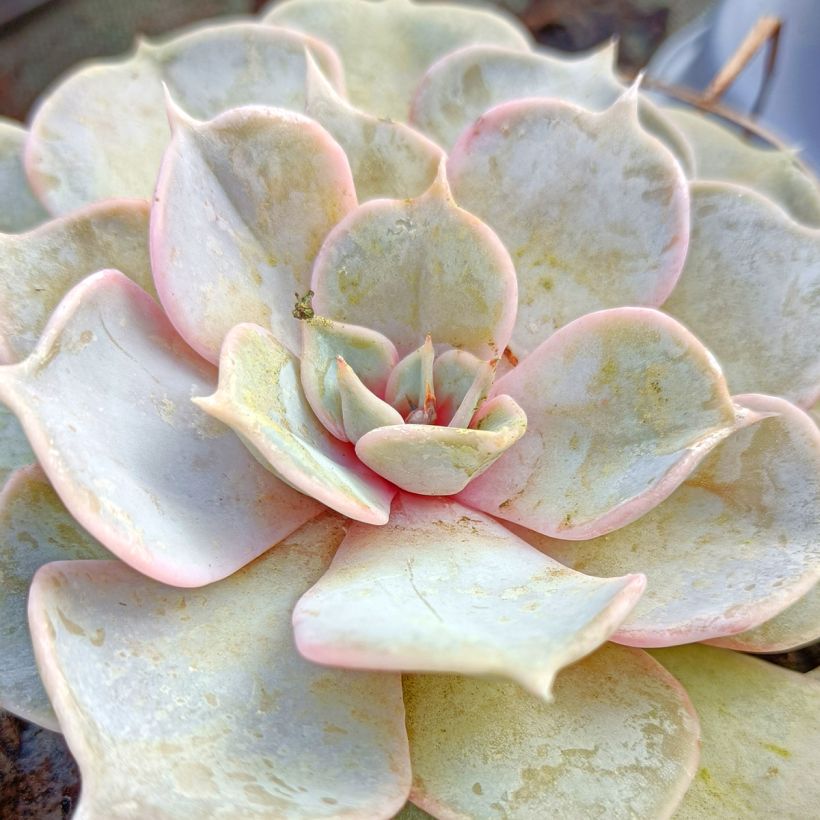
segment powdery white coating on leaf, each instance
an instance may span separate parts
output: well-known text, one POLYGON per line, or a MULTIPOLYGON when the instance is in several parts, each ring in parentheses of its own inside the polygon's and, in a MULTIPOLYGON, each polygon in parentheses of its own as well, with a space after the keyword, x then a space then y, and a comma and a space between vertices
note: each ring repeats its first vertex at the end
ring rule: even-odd
MULTIPOLYGON (((432 66, 421 81, 414 98, 411 113, 411 123, 449 150, 462 132, 488 110, 502 103, 530 97, 557 98, 593 111, 602 111, 614 103, 627 89, 616 74, 616 44, 611 43, 580 56, 547 52, 524 52, 491 46, 472 46, 447 54, 432 66)), ((642 125, 669 148, 685 170, 690 170, 692 162, 691 150, 676 126, 649 99, 639 99, 639 114, 642 125)))
POLYGON ((20 124, 12 120, 0 117, 0 232, 17 232, 27 230, 48 218, 48 214, 33 194, 25 174, 23 159, 23 153, 27 132, 20 124))
POLYGON ((820 396, 820 358, 817 354, 817 339, 820 334, 820 231, 795 224, 779 207, 749 189, 721 182, 696 182, 691 185, 692 219, 690 242, 685 267, 675 290, 662 307, 689 327, 718 358, 733 392, 761 392, 783 396, 803 406, 811 406, 820 396))
POLYGON ((404 688, 413 775, 411 800, 441 820, 574 818, 605 817, 617 820, 636 817, 669 818, 697 768, 699 723, 683 688, 644 652, 609 644, 559 674, 555 682, 554 701, 548 705, 513 684, 454 676, 404 676, 404 688))
POLYGON ((813 587, 788 608, 758 626, 731 636, 710 640, 708 643, 730 649, 754 653, 784 652, 800 648, 820 640, 820 584, 816 583, 813 587))
POLYGON ((344 359, 337 360, 338 383, 344 429, 346 438, 355 445, 365 435, 375 429, 390 425, 404 425, 404 420, 397 410, 371 392, 344 359))
POLYGON ((449 425, 454 415, 458 411, 482 370, 485 363, 466 351, 453 349, 446 351, 436 358, 434 363, 433 380, 436 401, 437 423, 444 425, 449 425))
POLYGON ((472 480, 486 471, 499 458, 519 441, 526 431, 527 419, 521 408, 508 396, 501 395, 484 403, 471 428, 420 424, 404 424, 371 430, 359 439, 356 445, 356 455, 372 470, 405 491, 430 496, 455 494, 463 490, 472 480))
POLYGON ((261 463, 294 488, 351 518, 374 524, 387 522, 394 490, 358 461, 351 445, 335 439, 314 415, 302 391, 298 361, 270 332, 252 324, 240 324, 230 331, 222 348, 218 390, 211 397, 194 399, 203 410, 233 428, 261 463))
POLYGON ((795 151, 766 149, 759 148, 740 138, 736 132, 701 114, 677 108, 664 108, 663 112, 685 135, 695 154, 695 175, 697 179, 728 181, 747 186, 773 200, 787 211, 795 220, 809 226, 820 227, 820 188, 816 179, 803 170, 797 161, 795 151))
POLYGON ((516 533, 547 554, 576 570, 602 576, 614 576, 637 570, 647 573, 647 591, 616 634, 614 640, 635 646, 665 646, 698 641, 739 633, 777 615, 809 591, 820 577, 820 433, 804 413, 783 400, 762 396, 739 396, 735 400, 756 415, 756 422, 737 431, 716 446, 670 497, 630 525, 593 540, 569 543, 513 528, 516 533))
POLYGON ((435 182, 420 198, 405 200, 377 200, 362 204, 331 231, 315 261, 311 287, 315 291, 314 306, 317 313, 339 321, 370 327, 389 337, 402 356, 417 348, 429 334, 437 345, 463 348, 485 359, 499 356, 508 342, 515 318, 516 286, 515 268, 504 246, 486 224, 454 203, 442 167, 435 182))
POLYGON ((773 810, 780 816, 793 819, 815 817, 820 799, 820 783, 816 772, 817 740, 820 735, 820 682, 761 660, 725 650, 695 644, 651 652, 684 685, 700 718, 702 730, 702 753, 698 771, 675 816, 676 820, 700 820, 713 817, 729 820, 764 820, 773 816, 773 810))
POLYGON ((309 523, 252 564, 223 581, 193 592, 160 585, 115 562, 60 562, 41 569, 33 585, 29 611, 37 658, 67 741, 81 769, 83 786, 77 817, 169 819, 184 817, 372 820, 391 817, 406 800, 410 776, 400 677, 325 669, 304 661, 293 648, 290 613, 298 596, 322 574, 344 533, 342 521, 325 515, 309 523))
POLYGON ((61 498, 77 521, 117 556, 147 575, 180 586, 200 586, 232 573, 316 514, 321 506, 286 486, 257 464, 231 430, 207 416, 191 402, 191 396, 212 391, 216 380, 213 368, 185 346, 155 302, 135 284, 117 271, 103 271, 84 280, 68 294, 55 312, 34 352, 24 362, 0 368, 0 397, 19 418, 36 455, 61 498))
POLYGON ((320 316, 303 320, 300 369, 301 381, 305 396, 317 417, 332 434, 342 440, 346 440, 338 382, 337 357, 342 356, 370 391, 380 398, 384 396, 387 381, 398 360, 398 354, 392 342, 381 334, 364 327, 335 322, 320 316))
POLYGON ((419 196, 433 183, 444 152, 425 136, 406 125, 359 111, 341 97, 310 58, 308 69, 306 114, 321 124, 343 148, 350 163, 358 198, 362 202, 376 198, 402 198, 419 196))
POLYGON ((415 88, 430 65, 442 56, 458 48, 479 43, 489 43, 523 51, 530 50, 531 37, 513 17, 502 16, 499 12, 461 6, 451 3, 417 3, 410 0, 288 0, 274 5, 264 18, 268 22, 312 34, 331 45, 340 55, 345 71, 348 94, 354 105, 372 114, 400 121, 406 120, 415 88))
POLYGON ((331 80, 341 89, 341 69, 338 58, 328 46, 310 37, 260 24, 240 23, 199 26, 183 34, 153 43, 140 39, 134 52, 124 59, 94 62, 69 75, 40 103, 33 120, 26 152, 26 166, 33 186, 50 211, 60 214, 100 199, 120 197, 150 198, 162 156, 170 137, 162 86, 165 82, 175 100, 193 117, 207 120, 231 108, 252 104, 279 106, 302 112, 305 102, 306 48, 311 52, 331 80))
POLYGON ((556 332, 514 369, 496 382, 490 396, 509 394, 527 415, 527 431, 523 438, 460 495, 467 504, 556 538, 587 539, 626 525, 657 505, 688 477, 700 460, 739 423, 720 370, 708 351, 681 325, 658 311, 638 308, 620 308, 587 315, 556 332))
POLYGON ((38 466, 33 465, 15 470, 0 494, 0 579, 0 657, 4 658, 0 671, 0 705, 11 712, 54 731, 60 731, 59 724, 43 687, 35 664, 26 614, 28 589, 35 572, 43 564, 59 560, 110 558, 110 553, 74 521, 50 485, 45 475, 38 466))
POLYGON ((29 232, 15 235, 0 235, 0 357, 7 363, 18 361, 31 353, 51 314, 65 294, 85 277, 102 269, 115 268, 126 274, 145 290, 154 295, 148 248, 148 203, 140 200, 117 200, 90 205, 67 216, 50 221, 29 232))
POLYGON ((216 363, 224 336, 236 324, 247 321, 270 328, 291 351, 299 351, 301 330, 292 314, 295 295, 307 291, 312 263, 328 231, 357 204, 346 155, 325 130, 308 118, 278 109, 248 107, 232 110, 207 123, 195 123, 173 107, 174 136, 163 161, 151 216, 151 259, 158 290, 165 309, 182 337, 207 359, 216 363))
POLYGON ((401 495, 394 504, 389 523, 380 528, 354 524, 340 547, 328 572, 301 598, 294 612, 295 641, 302 655, 315 662, 355 668, 494 674, 512 678, 540 697, 549 700, 554 676, 561 668, 580 659, 604 642, 634 605, 643 590, 644 580, 639 574, 604 581, 571 571, 536 551, 488 517, 450 501, 401 495))
POLYGON ((22 428, 13 413, 0 403, 0 488, 4 484, 10 473, 19 467, 33 463, 35 459, 22 428))
POLYGON ((463 134, 449 156, 447 169, 456 202, 488 223, 497 232, 513 259, 518 277, 518 315, 509 348, 521 359, 559 327, 591 311, 625 305, 659 306, 671 293, 683 265, 688 235, 689 204, 685 177, 670 151, 643 131, 637 120, 637 99, 633 90, 604 113, 593 114, 561 101, 534 99, 506 103, 491 110, 463 134))

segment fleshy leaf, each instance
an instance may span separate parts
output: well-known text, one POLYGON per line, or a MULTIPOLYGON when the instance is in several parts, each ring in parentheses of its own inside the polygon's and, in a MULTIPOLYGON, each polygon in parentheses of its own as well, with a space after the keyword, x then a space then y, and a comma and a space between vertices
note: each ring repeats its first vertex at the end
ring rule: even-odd
POLYGON ((0 235, 0 356, 6 363, 18 361, 31 353, 51 314, 64 295, 83 278, 101 269, 115 268, 126 274, 149 293, 154 294, 148 251, 148 203, 137 200, 120 200, 94 204, 64 217, 50 221, 27 233, 15 235, 0 235))
POLYGON ((47 219, 48 215, 31 190, 24 171, 23 154, 27 132, 19 123, 0 117, 0 232, 15 232, 27 230, 47 219))
POLYGON ((697 179, 727 181, 750 187, 778 203, 796 220, 810 226, 820 227, 820 189, 817 181, 802 170, 793 151, 765 149, 754 146, 740 138, 735 132, 702 114, 676 108, 665 108, 663 113, 684 133, 695 154, 695 174, 697 179))
POLYGON ((305 102, 306 48, 311 52, 331 79, 341 88, 341 66, 331 48, 313 38, 259 24, 242 22, 198 27, 180 36, 155 42, 139 41, 135 52, 123 60, 91 63, 65 78, 44 100, 34 117, 26 155, 27 168, 35 190, 53 213, 64 213, 97 200, 120 197, 150 198, 169 135, 162 84, 166 84, 176 101, 193 117, 207 120, 230 108, 252 104, 279 106, 302 112, 305 102))
POLYGON ((768 817, 776 806, 789 818, 815 817, 820 799, 820 782, 816 775, 817 739, 820 735, 820 682, 761 660, 732 652, 696 644, 651 652, 685 687, 700 718, 702 730, 702 754, 698 771, 675 816, 676 820, 701 820, 708 817, 739 819, 768 817))
POLYGON ((684 327, 658 311, 639 308, 622 308, 590 314, 561 329, 494 385, 491 395, 509 394, 527 415, 527 432, 518 443, 461 494, 467 504, 551 536, 577 540, 601 535, 630 523, 665 499, 692 471, 700 460, 739 423, 720 370, 711 355, 684 327))
POLYGON ((423 135, 406 125, 359 111, 341 98, 313 61, 309 59, 306 113, 322 125, 343 148, 350 163, 358 198, 362 202, 376 198, 405 198, 419 196, 432 184, 444 154, 440 148, 423 135))
POLYGON ((450 501, 425 499, 402 495, 395 501, 389 524, 381 527, 353 524, 326 574, 297 604, 293 618, 297 648, 307 658, 315 662, 355 668, 494 674, 512 678, 537 695, 548 700, 556 672, 597 648, 615 629, 640 595, 645 581, 638 574, 605 581, 575 573, 537 552, 490 518, 450 501))
POLYGON ((87 278, 69 292, 55 312, 34 352, 24 362, 0 368, 0 398, 16 413, 41 464, 72 516, 114 554, 148 576, 179 586, 201 586, 232 573, 316 514, 320 506, 286 486, 257 464, 233 433, 191 404, 190 396, 209 392, 215 386, 215 370, 185 346, 154 301, 135 284, 117 271, 104 271, 87 278))
POLYGON ((745 652, 758 653, 787 652, 820 641, 820 584, 816 583, 812 588, 794 603, 774 617, 756 627, 731 636, 707 641, 714 645, 745 652))
POLYGON ((697 182, 691 185, 692 215, 690 243, 683 274, 663 309, 682 321, 717 355, 733 392, 759 392, 783 396, 803 406, 809 406, 820 397, 820 363, 816 341, 820 333, 820 232, 794 223, 779 207, 748 189, 726 183, 697 182))
POLYGON ((81 769, 84 784, 78 814, 85 817, 220 818, 387 818, 400 809, 406 798, 410 774, 399 676, 325 669, 303 661, 293 647, 289 613, 299 595, 322 574, 344 533, 343 524, 328 514, 309 523, 264 556, 227 579, 192 593, 150 581, 118 562, 59 562, 40 569, 32 589, 29 612, 38 663, 67 741, 81 769))
POLYGON ((367 388, 348 364, 340 357, 337 364, 339 393, 346 438, 355 445, 362 436, 373 430, 388 425, 403 425, 404 421, 398 411, 375 395, 367 388))
POLYGON ((491 110, 459 139, 448 160, 448 172, 456 202, 488 223, 496 231, 513 258, 518 276, 518 313, 510 348, 520 359, 558 328, 590 311, 627 305, 659 306, 670 295, 683 265, 688 235, 689 206, 685 176, 669 151, 641 129, 637 117, 637 92, 633 89, 606 112, 593 114, 556 100, 531 99, 504 104, 491 110))
POLYGON ((0 489, 12 471, 19 467, 33 463, 35 458, 27 439, 19 423, 13 413, 0 403, 0 489))
POLYGON ((151 219, 151 257, 157 288, 168 315, 186 341, 210 361, 217 362, 224 335, 237 323, 250 322, 272 328, 275 334, 291 351, 299 351, 301 330, 293 315, 294 293, 307 291, 312 263, 326 234, 357 202, 345 154, 325 130, 308 118, 276 109, 249 107, 236 109, 206 123, 196 123, 173 107, 174 136, 162 164, 151 219))
POLYGON ((32 465, 14 471, 0 495, 0 601, 0 656, 4 659, 0 671, 0 706, 54 731, 59 731, 59 724, 43 687, 35 664, 26 614, 27 599, 30 582, 36 570, 44 564, 58 560, 111 558, 110 553, 76 524, 54 491, 40 467, 32 465))
POLYGON ((233 428, 261 462, 291 486, 349 517, 373 524, 386 523, 395 490, 359 462, 351 446, 338 440, 316 419, 301 389, 298 360, 268 331, 252 324, 240 324, 231 330, 225 340, 221 353, 218 391, 208 398, 196 398, 195 402, 208 413, 233 428))
POLYGON ((434 390, 436 398, 437 424, 448 425, 475 383, 485 363, 466 351, 453 349, 444 352, 436 358, 434 365, 434 390))
POLYGON ((460 492, 475 478, 483 473, 507 451, 519 441, 526 431, 527 419, 520 407, 509 396, 501 395, 486 402, 476 416, 473 427, 468 429, 425 424, 406 424, 374 429, 360 438, 356 445, 356 455, 376 473, 406 491, 423 495, 450 495, 460 492))
POLYGON ((346 440, 338 383, 337 357, 342 356, 370 391, 380 398, 384 396, 387 381, 398 360, 398 354, 392 342, 382 335, 367 328, 331 321, 321 316, 303 320, 302 329, 301 382, 305 396, 317 417, 328 430, 341 440, 346 440))
POLYGON ((640 569, 649 578, 646 592, 613 639, 634 646, 664 646, 699 641, 741 632, 779 614, 809 590, 820 577, 820 536, 817 525, 817 511, 820 507, 820 433, 805 414, 783 400, 762 396, 739 396, 736 400, 763 420, 736 432, 716 446, 668 499, 630 525, 591 541, 567 542, 513 529, 517 534, 552 557, 577 570, 600 576, 617 576, 640 569))
POLYGON ((692 779, 698 760, 698 720, 682 687, 645 652, 609 644, 561 673, 555 681, 554 702, 547 705, 513 684, 456 676, 405 676, 404 689, 413 776, 412 801, 438 818, 606 818, 669 817, 692 779))
MULTIPOLYGON (((611 43, 580 56, 553 55, 548 52, 524 52, 490 46, 471 46, 446 55, 429 69, 417 89, 411 112, 411 122, 448 150, 452 147, 461 133, 492 107, 510 101, 535 97, 560 99, 592 111, 604 111, 627 90, 616 74, 616 45, 611 43)), ((641 97, 639 101, 640 124, 668 147, 685 170, 692 168, 691 150, 676 126, 648 99, 641 97)))
POLYGON ((403 356, 418 347, 429 333, 436 344, 462 348, 483 358, 497 357, 505 349, 515 319, 516 281, 512 260, 497 236, 476 217, 456 206, 447 186, 443 166, 435 182, 420 198, 407 200, 376 200, 359 206, 329 234, 316 260, 312 282, 317 313, 339 321, 371 327, 391 339, 403 356))
POLYGON ((312 34, 337 49, 345 69, 348 94, 354 105, 375 115, 402 121, 407 118, 414 90, 430 65, 443 55, 458 48, 477 43, 490 43, 524 51, 530 48, 530 37, 519 23, 499 13, 447 3, 417 3, 410 0, 384 0, 380 2, 365 0, 290 0, 273 5, 265 21, 312 34))

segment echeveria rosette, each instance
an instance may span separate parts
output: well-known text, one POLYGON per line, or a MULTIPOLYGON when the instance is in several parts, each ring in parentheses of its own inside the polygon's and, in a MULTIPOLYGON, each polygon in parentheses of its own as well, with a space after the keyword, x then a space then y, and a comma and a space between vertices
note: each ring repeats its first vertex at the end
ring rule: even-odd
MULTIPOLYGON (((775 157, 755 176, 736 140, 658 109, 618 83, 608 51, 572 63, 538 54, 516 24, 483 10, 402 0, 289 0, 257 23, 207 27, 141 47, 123 62, 82 68, 39 106, 25 154, 32 185, 58 219, 21 207, 16 236, 0 237, 3 297, 0 395, 23 424, 3 415, 0 468, 12 474, 0 496, 3 644, 0 703, 65 734, 84 774, 80 816, 392 817, 408 798, 436 817, 651 816, 700 816, 733 807, 744 817, 796 790, 809 808, 820 796, 810 774, 811 739, 818 731, 817 682, 712 647, 675 647, 698 640, 751 651, 789 648, 817 638, 819 432, 805 409, 817 400, 818 247, 811 182, 775 157), (708 165, 712 143, 726 156, 724 182, 686 182, 708 165), (770 264, 778 266, 776 302, 763 289, 770 264), (747 751, 738 777, 725 763, 741 746, 747 751)), ((16 171, 18 200, 32 199, 16 171)))

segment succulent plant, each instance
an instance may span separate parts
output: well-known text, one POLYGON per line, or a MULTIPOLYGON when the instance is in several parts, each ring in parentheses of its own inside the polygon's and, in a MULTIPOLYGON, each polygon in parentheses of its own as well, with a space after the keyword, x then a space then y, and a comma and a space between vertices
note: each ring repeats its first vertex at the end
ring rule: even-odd
POLYGON ((210 26, 139 46, 127 59, 81 67, 43 97, 27 134, 11 125, 0 130, 4 209, 0 245, 0 399, 12 410, 2 420, 2 658, 0 705, 64 734, 84 776, 78 817, 411 817, 472 818, 615 817, 810 816, 820 796, 811 763, 820 727, 820 682, 739 653, 785 650, 820 638, 818 527, 820 433, 809 412, 820 397, 820 194, 791 154, 754 148, 697 114, 660 108, 616 78, 611 47, 571 60, 539 52, 515 22, 474 7, 392 0, 286 0, 259 20, 210 26))

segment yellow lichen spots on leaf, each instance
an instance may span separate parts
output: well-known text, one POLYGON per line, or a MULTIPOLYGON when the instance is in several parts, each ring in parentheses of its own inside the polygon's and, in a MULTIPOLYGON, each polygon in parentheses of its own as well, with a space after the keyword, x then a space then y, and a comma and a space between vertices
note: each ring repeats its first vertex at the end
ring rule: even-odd
POLYGON ((66 616, 60 607, 57 607, 57 613, 62 624, 69 633, 76 636, 86 636, 86 632, 84 628, 66 616))
POLYGON ((792 753, 787 749, 777 744, 766 742, 762 742, 760 745, 768 751, 786 760, 790 759, 792 757, 792 753))

